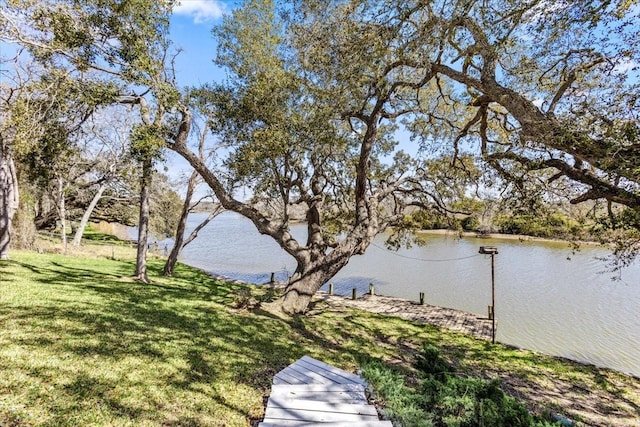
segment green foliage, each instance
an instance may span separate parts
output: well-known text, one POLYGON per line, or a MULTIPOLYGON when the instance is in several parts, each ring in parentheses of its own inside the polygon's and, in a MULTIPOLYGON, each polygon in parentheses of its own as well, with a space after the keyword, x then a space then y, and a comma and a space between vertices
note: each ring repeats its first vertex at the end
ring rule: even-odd
POLYGON ((533 420, 524 406, 505 394, 499 387, 499 380, 488 381, 481 379, 445 375, 442 381, 433 375, 427 375, 422 384, 423 403, 428 411, 434 413, 436 419, 441 420, 442 425, 449 427, 471 427, 480 426, 503 427, 523 427, 533 425, 533 420))
MULTIPOLYGON (((597 218, 597 222, 592 229, 592 233, 602 242, 614 242, 613 249, 613 256, 603 259, 608 262, 608 267, 612 272, 616 272, 623 268, 632 264, 640 251, 640 208, 623 208, 609 211, 607 216, 597 218)), ((617 279, 620 277, 616 275, 612 279, 617 279)))
POLYGON ((480 228, 481 224, 479 219, 475 216, 471 215, 464 218, 460 221, 460 223, 462 227, 465 231, 476 231, 480 228))
POLYGON ((273 73, 282 70, 283 62, 279 52, 282 40, 282 23, 277 16, 274 1, 270 0, 251 0, 246 2, 244 6, 233 11, 232 15, 225 17, 222 25, 213 29, 213 33, 219 41, 216 63, 227 67, 244 82, 258 75, 276 77, 273 73))
POLYGON ((531 416, 524 405, 502 392, 499 380, 487 380, 459 375, 441 356, 438 348, 429 343, 424 343, 421 352, 417 355, 415 365, 420 374, 419 385, 414 389, 406 385, 404 378, 399 372, 382 364, 378 361, 371 361, 364 365, 363 374, 383 400, 384 404, 389 408, 389 417, 401 425, 411 426, 474 427, 482 426, 493 427, 538 427, 554 425, 547 420, 531 416))
POLYGON ((69 167, 68 163, 71 156, 72 148, 70 143, 68 130, 58 123, 42 123, 44 127, 42 135, 38 140, 36 144, 31 145, 31 149, 18 158, 23 166, 25 166, 24 170, 32 181, 36 182, 42 186, 46 186, 54 178, 61 168, 69 167))
POLYGON ((417 369, 424 373, 428 374, 440 379, 445 378, 446 374, 452 372, 452 369, 446 361, 441 356, 437 347, 429 343, 424 343, 421 352, 416 357, 415 365, 417 369))
POLYGON ((150 228, 151 232, 159 236, 166 237, 174 235, 180 216, 183 202, 180 196, 172 187, 167 176, 162 174, 154 174, 152 182, 150 198, 150 228))
POLYGON ((437 211, 420 210, 412 213, 405 218, 410 227, 426 230, 442 229, 453 228, 455 221, 455 219, 437 211))
POLYGON ((362 365, 362 373, 374 390, 379 403, 384 406, 384 410, 385 416, 399 425, 413 426, 418 427, 432 427, 435 425, 432 420, 432 416, 420 407, 420 396, 412 389, 408 387, 405 383, 404 377, 397 371, 391 369, 379 361, 375 360, 371 360, 362 365))
POLYGON ((173 1, 160 0, 75 0, 71 2, 62 2, 18 0, 11 2, 11 6, 22 13, 32 23, 34 32, 29 35, 38 42, 27 45, 35 57, 43 63, 67 61, 76 69, 83 72, 95 67, 100 70, 109 70, 109 74, 114 75, 118 74, 124 80, 141 84, 148 84, 164 70, 164 64, 160 59, 166 46, 169 21, 173 1))
POLYGON ((623 226, 624 228, 632 230, 640 230, 640 208, 637 209, 625 208, 614 220, 623 226))
POLYGON ((161 151, 164 146, 165 139, 165 129, 159 126, 139 124, 132 128, 130 135, 131 145, 131 154, 133 158, 140 162, 148 161, 150 158, 153 162, 161 157, 161 151))
POLYGON ((577 222, 569 217, 558 212, 549 212, 540 214, 526 213, 498 216, 494 221, 500 233, 509 234, 516 234, 547 238, 559 238, 574 239, 580 237, 585 233, 580 228, 577 222))

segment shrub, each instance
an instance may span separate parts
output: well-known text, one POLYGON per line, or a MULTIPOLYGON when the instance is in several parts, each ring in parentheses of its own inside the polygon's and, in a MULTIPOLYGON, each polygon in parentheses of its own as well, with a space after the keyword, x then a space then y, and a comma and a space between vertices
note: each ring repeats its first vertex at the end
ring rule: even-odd
POLYGON ((461 220, 461 224, 462 228, 466 231, 475 231, 479 229, 481 225, 480 221, 479 220, 476 216, 471 215, 461 220))
POLYGON ((484 379, 460 376, 440 355, 439 349, 426 342, 416 360, 415 365, 420 375, 420 381, 416 389, 407 387, 403 377, 396 371, 378 362, 370 362, 363 369, 363 373, 388 409, 389 418, 403 427, 418 426, 475 427, 479 426, 502 427, 538 427, 559 425, 531 416, 524 405, 502 391, 498 380, 488 381, 484 379))
POLYGON ((257 302, 254 297, 249 287, 240 287, 237 291, 234 297, 233 306, 238 309, 248 309, 254 306, 257 302))
POLYGON ((417 354, 415 365, 418 370, 427 375, 432 375, 437 378, 444 378, 445 374, 450 372, 453 370, 440 355, 439 350, 434 346, 428 343, 424 343, 421 354, 417 354))
POLYGON ((376 397, 385 408, 384 413, 395 425, 421 427, 434 427, 430 414, 420 407, 420 396, 416 392, 405 385, 404 379, 400 373, 378 361, 371 361, 364 364, 362 368, 362 373, 375 391, 376 397))
POLYGON ((533 420, 524 406, 505 394, 499 387, 499 382, 473 378, 445 375, 444 380, 438 380, 434 377, 425 379, 422 384, 422 393, 424 397, 425 408, 447 427, 473 427, 477 426, 514 427, 522 427, 531 426, 533 420))

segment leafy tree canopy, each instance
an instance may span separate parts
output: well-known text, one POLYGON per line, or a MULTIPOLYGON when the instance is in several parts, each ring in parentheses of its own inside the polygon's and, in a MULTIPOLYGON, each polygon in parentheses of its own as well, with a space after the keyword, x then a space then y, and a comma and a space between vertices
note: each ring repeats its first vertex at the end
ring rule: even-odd
POLYGON ((477 177, 479 160, 492 167, 496 178, 483 183, 520 196, 547 194, 568 198, 574 203, 603 200, 611 206, 623 206, 635 213, 640 207, 640 162, 638 132, 638 7, 636 2, 599 0, 568 2, 493 0, 480 1, 300 0, 291 3, 247 0, 213 30, 219 44, 217 62, 228 69, 228 81, 190 92, 207 112, 210 126, 227 150, 220 169, 211 169, 185 145, 192 115, 168 70, 167 20, 171 2, 96 0, 60 2, 8 1, 0 24, 13 38, 29 46, 36 57, 73 65, 79 74, 89 68, 120 77, 129 84, 148 87, 155 100, 151 106, 138 94, 119 101, 140 105, 144 125, 131 133, 146 148, 163 136, 168 146, 186 158, 215 192, 222 205, 251 219, 261 233, 272 236, 299 264, 281 303, 287 312, 303 312, 312 294, 355 255, 363 253, 376 235, 402 222, 411 209, 432 209, 450 213, 477 177), (289 230, 290 208, 302 207, 308 231, 306 241, 295 241, 289 230), (398 130, 407 129, 427 156, 410 157, 398 148, 398 130), (275 209, 260 209, 237 198, 230 188, 243 184, 259 201, 275 209), (21 18, 40 23, 27 32, 15 31, 21 18), (442 154, 449 154, 449 163, 438 159, 442 154))

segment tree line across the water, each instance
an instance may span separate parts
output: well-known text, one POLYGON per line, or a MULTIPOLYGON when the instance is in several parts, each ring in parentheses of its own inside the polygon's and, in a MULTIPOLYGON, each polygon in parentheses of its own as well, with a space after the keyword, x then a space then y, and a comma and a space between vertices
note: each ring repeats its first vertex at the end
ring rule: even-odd
POLYGON ((109 0, 40 1, 5 0, 0 11, 1 72, 0 91, 0 258, 6 258, 11 245, 26 238, 15 233, 32 223, 39 227, 59 225, 62 239, 66 239, 68 219, 77 220, 76 237, 90 220, 109 218, 138 225, 136 278, 147 282, 146 255, 149 232, 170 233, 177 238, 164 272, 169 275, 181 249, 223 209, 241 214, 297 261, 297 267, 282 296, 271 308, 299 314, 305 311, 313 294, 356 255, 364 253, 377 235, 392 229, 391 246, 411 241, 414 228, 440 225, 538 235, 556 234, 560 229, 573 238, 588 233, 611 243, 620 266, 632 261, 640 249, 639 8, 633 2, 593 0, 563 3, 478 0, 462 2, 385 0, 329 2, 323 0, 279 1, 249 0, 230 6, 229 12, 212 25, 212 60, 224 70, 224 79, 193 87, 182 84, 174 66, 181 49, 173 44, 170 24, 177 1, 109 0), (168 152, 189 164, 178 196, 164 176, 168 152), (206 194, 213 204, 208 217, 187 237, 186 217, 206 194), (294 239, 289 226, 301 219, 308 229, 304 240, 294 239))

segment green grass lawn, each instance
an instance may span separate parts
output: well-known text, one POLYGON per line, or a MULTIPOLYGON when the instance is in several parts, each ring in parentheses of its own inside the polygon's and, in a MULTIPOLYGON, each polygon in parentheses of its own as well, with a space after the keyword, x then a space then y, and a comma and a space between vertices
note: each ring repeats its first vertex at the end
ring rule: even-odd
MULTIPOLYGON (((173 278, 161 277, 162 261, 150 259, 151 285, 132 281, 133 261, 13 251, 11 261, 0 262, 0 426, 247 426, 261 419, 273 374, 305 354, 354 372, 366 360, 379 359, 411 375, 414 353, 426 340, 439 347, 444 356, 460 370, 489 378, 503 377, 507 390, 523 398, 530 408, 560 410, 575 418, 585 417, 581 408, 565 406, 561 385, 586 390, 586 398, 594 398, 593 389, 609 406, 597 410, 616 412, 624 421, 640 415, 639 380, 612 372, 490 343, 430 326, 418 325, 395 318, 354 311, 338 311, 318 302, 307 317, 282 319, 265 312, 233 308, 244 287, 213 279, 195 269, 179 264, 173 278), (557 399, 543 390, 560 390, 557 399)), ((251 292, 258 296, 265 290, 250 286, 251 292)))

